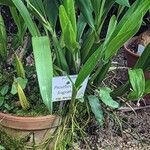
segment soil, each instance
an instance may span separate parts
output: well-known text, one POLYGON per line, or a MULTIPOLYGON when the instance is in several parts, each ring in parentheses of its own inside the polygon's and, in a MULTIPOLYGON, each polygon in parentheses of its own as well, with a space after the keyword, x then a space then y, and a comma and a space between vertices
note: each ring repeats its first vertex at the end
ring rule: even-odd
POLYGON ((10 34, 10 33, 13 34, 17 32, 17 28, 12 17, 10 17, 11 15, 9 8, 6 6, 1 6, 1 8, 0 8, 2 16, 3 16, 6 27, 7 32, 10 34))
POLYGON ((135 40, 135 41, 131 43, 128 45, 128 50, 129 48, 132 52, 137 53, 138 47, 138 40, 135 40))
POLYGON ((144 46, 145 48, 150 42, 150 28, 147 29, 147 30, 139 35, 138 34, 138 38, 134 40, 134 41, 129 44, 127 48, 131 50, 132 52, 137 53, 138 47, 139 44, 144 46))
MULTIPOLYGON (((86 130, 87 132, 87 137, 85 138, 86 142, 80 141, 79 145, 81 145, 79 147, 74 149, 85 150, 150 150, 150 107, 146 109, 140 109, 136 111, 131 111, 127 112, 119 111, 114 112, 114 114, 109 114, 109 113, 104 117, 106 118, 104 127, 99 127, 95 120, 91 121, 86 130)), ((127 69, 129 68, 125 68, 126 64, 126 60, 124 52, 124 49, 121 49, 117 56, 115 58, 113 62, 117 67, 119 68, 115 70, 110 72, 107 76, 107 80, 104 82, 108 85, 112 87, 115 87, 123 83, 127 80, 127 69)), ((137 105, 130 102, 127 105, 132 107, 138 107, 137 105)))
POLYGON ((137 111, 136 114, 133 112, 124 113, 120 112, 116 113, 117 116, 120 122, 120 126, 118 125, 114 122, 108 116, 107 121, 108 119, 107 124, 104 128, 99 128, 99 126, 94 123, 88 128, 88 135, 86 139, 88 144, 89 145, 80 143, 81 145, 80 150, 84 150, 88 149, 95 150, 149 150, 150 148, 150 109, 142 109, 144 110, 137 111))

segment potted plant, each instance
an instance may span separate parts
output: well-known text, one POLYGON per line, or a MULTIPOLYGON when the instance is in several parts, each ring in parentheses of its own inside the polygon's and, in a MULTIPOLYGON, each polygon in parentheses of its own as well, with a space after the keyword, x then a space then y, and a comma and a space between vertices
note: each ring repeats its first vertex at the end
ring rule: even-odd
MULTIPOLYGON (((0 75, 0 110, 1 108, 0 117, 0 135, 1 142, 9 149, 29 148, 29 149, 33 148, 40 149, 45 149, 46 146, 49 140, 60 123, 60 117, 57 115, 51 115, 49 109, 44 105, 42 103, 41 99, 37 93, 37 84, 33 76, 34 71, 35 67, 30 64, 34 62, 30 62, 29 63, 25 60, 22 58, 25 57, 25 51, 29 42, 29 38, 28 33, 26 34, 27 27, 24 22, 20 15, 18 14, 17 10, 14 6, 10 6, 10 11, 16 24, 19 30, 10 37, 14 37, 11 42, 11 46, 9 47, 7 42, 8 38, 6 30, 4 21, 2 15, 0 15, 0 55, 1 59, 0 64, 1 62, 0 75), (27 97, 25 93, 25 87, 26 88, 26 93, 34 92, 27 97), (21 148, 21 142, 19 142, 23 140, 24 141, 21 148), (14 140, 17 143, 11 145, 14 140), (29 84, 28 79, 32 85, 26 85, 29 84), (4 144, 8 142, 10 145, 6 145, 4 144), (20 50, 18 48, 23 45, 20 50), (25 70, 26 69, 29 71, 25 72, 25 70), (36 86, 36 88, 33 87, 36 86)), ((49 47, 42 50, 47 49, 49 51, 49 47)), ((50 92, 52 87, 49 87, 50 92)))
POLYGON ((138 36, 132 38, 128 41, 126 42, 124 46, 127 57, 127 63, 129 67, 133 67, 136 63, 138 59, 141 55, 143 53, 144 49, 150 42, 150 31, 149 29, 147 30, 146 31, 142 33, 138 36))
MULTIPOLYGON (((12 94, 18 94, 20 102, 13 103, 13 106, 17 106, 21 104, 22 108, 26 109, 27 114, 30 110, 31 106, 37 104, 37 109, 39 112, 42 104, 35 100, 34 102, 35 94, 32 98, 32 92, 38 95, 37 85, 35 79, 35 75, 28 79, 28 86, 27 83, 26 76, 30 76, 31 72, 23 67, 23 59, 31 53, 32 48, 35 64, 37 77, 41 96, 44 103, 47 107, 41 108, 51 115, 54 111, 61 116, 61 124, 54 133, 53 149, 63 149, 70 145, 73 141, 77 130, 79 135, 83 137, 83 129, 86 125, 83 120, 88 111, 87 106, 87 98, 91 108, 91 109, 99 123, 102 124, 103 118, 100 107, 101 101, 113 109, 118 108, 119 104, 111 98, 110 94, 112 90, 107 87, 101 87, 100 85, 107 73, 111 65, 111 60, 116 53, 123 44, 136 33, 141 25, 141 21, 144 15, 150 7, 150 1, 148 0, 143 1, 137 0, 128 10, 123 16, 121 20, 117 21, 118 16, 112 15, 110 19, 106 37, 104 41, 99 37, 106 18, 109 11, 115 3, 115 0, 111 0, 108 4, 105 0, 100 1, 98 0, 91 2, 90 0, 86 1, 80 0, 75 1, 71 0, 58 1, 54 0, 26 0, 24 1, 13 0, 1 1, 0 2, 1 3, 9 6, 18 29, 18 36, 22 36, 22 31, 27 28, 32 37, 32 41, 29 37, 29 42, 32 46, 27 52, 23 50, 23 57, 15 52, 14 62, 16 70, 11 91, 12 94), (54 77, 52 76, 63 76, 63 78, 69 78, 69 83, 67 80, 65 87, 71 86, 71 96, 69 97, 70 101, 64 101, 53 104, 53 93, 56 93, 53 91, 54 77), (89 80, 88 91, 85 98, 82 92, 82 96, 78 97, 81 88, 85 86, 84 81, 86 81, 89 80), (32 84, 30 85, 31 80, 35 81, 34 85, 36 85, 35 92, 32 84), (28 92, 28 97, 32 99, 28 101, 24 91, 28 92), (21 23, 25 22, 25 26, 23 29, 21 23), (32 103, 29 109, 29 102, 32 103), (100 96, 95 96, 97 92, 100 96), (137 24, 133 23, 138 20, 137 24), (79 9, 79 13, 75 11, 79 9), (69 75, 76 75, 72 77, 69 75)), ((37 117, 33 118, 19 117, 15 115, 10 115, 3 110, 2 109, 0 125, 4 128, 15 128, 9 125, 9 121, 13 122, 21 119, 22 122, 14 127, 23 128, 27 128, 28 132, 30 127, 34 123, 36 128, 44 130, 40 123, 37 127, 37 121, 41 119, 37 117)), ((51 123, 56 121, 56 126, 58 123, 59 117, 47 116, 42 118, 44 119, 50 118, 48 121, 50 124, 47 124, 43 127, 49 128, 51 123)), ((129 6, 128 1, 123 2, 119 0, 116 2, 124 6, 129 6)), ((35 128, 31 128, 34 130, 30 133, 34 134, 35 128)), ((57 84, 61 84, 60 80, 58 80, 57 84)), ((59 100, 63 100, 63 98, 59 96, 59 100)), ((47 140, 47 142, 51 140, 50 136, 47 140)), ((67 91, 60 91, 61 94, 67 91)), ((13 99, 17 97, 11 95, 13 99)), ((35 143, 35 138, 31 138, 35 143)), ((6 98, 11 99, 7 95, 6 98)))
MULTIPOLYGON (((148 30, 142 33, 138 36, 132 38, 127 42, 125 43, 124 47, 127 59, 127 63, 128 67, 129 67, 133 68, 137 62, 139 58, 143 52, 145 48, 150 42, 150 33, 149 28, 148 30)), ((150 102, 150 96, 148 95, 147 94, 144 98, 145 100, 145 104, 148 104, 149 106, 150 102)), ((149 70, 147 71, 145 71, 144 76, 145 74, 145 79, 148 80, 150 79, 150 74, 149 70)))

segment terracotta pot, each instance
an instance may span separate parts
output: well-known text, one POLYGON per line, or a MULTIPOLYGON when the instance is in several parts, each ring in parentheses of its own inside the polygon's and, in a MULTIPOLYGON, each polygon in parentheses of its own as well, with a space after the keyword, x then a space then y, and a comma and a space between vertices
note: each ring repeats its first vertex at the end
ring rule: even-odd
POLYGON ((133 37, 133 38, 129 40, 129 41, 124 44, 124 47, 127 59, 127 66, 132 68, 136 63, 139 58, 139 55, 138 55, 130 50, 129 45, 133 43, 137 40, 138 37, 133 37))
POLYGON ((45 145, 48 140, 54 132, 56 129, 56 128, 60 123, 61 122, 60 117, 50 115, 46 116, 38 117, 24 117, 14 116, 9 114, 1 113, 0 111, 0 130, 5 132, 9 137, 12 137, 12 139, 20 140, 25 138, 28 139, 24 144, 25 150, 30 149, 32 149, 33 145, 36 150, 43 150, 46 148, 45 145))
MULTIPOLYGON (((136 39, 137 41, 138 36, 134 37, 124 44, 124 47, 127 60, 127 66, 131 68, 135 65, 140 56, 130 50, 129 45, 133 43, 135 43, 136 39)), ((150 94, 149 94, 144 97, 145 101, 145 104, 150 105, 150 94)), ((144 73, 145 77, 146 80, 150 79, 150 72, 146 72, 144 73)))

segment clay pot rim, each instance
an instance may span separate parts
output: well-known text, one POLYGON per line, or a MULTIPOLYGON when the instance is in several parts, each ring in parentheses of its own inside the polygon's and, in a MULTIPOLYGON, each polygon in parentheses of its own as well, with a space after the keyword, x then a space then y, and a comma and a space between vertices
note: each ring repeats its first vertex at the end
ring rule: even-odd
POLYGON ((53 115, 49 115, 41 116, 43 115, 39 116, 19 116, 7 113, 0 112, 0 118, 2 116, 6 117, 10 117, 15 119, 19 119, 22 120, 20 119, 26 120, 30 119, 31 120, 37 120, 42 119, 46 119, 52 117, 50 118, 55 117, 57 116, 53 115))
POLYGON ((133 57, 135 57, 139 58, 140 56, 137 54, 131 51, 128 47, 128 45, 134 41, 138 38, 138 36, 134 36, 136 37, 133 37, 124 44, 124 50, 125 48, 126 52, 130 53, 133 57))
POLYGON ((8 128, 11 128, 21 130, 41 130, 48 129, 56 127, 56 121, 60 120, 60 117, 58 116, 52 115, 40 116, 30 117, 18 116, 6 113, 0 112, 0 125, 4 126, 8 128))

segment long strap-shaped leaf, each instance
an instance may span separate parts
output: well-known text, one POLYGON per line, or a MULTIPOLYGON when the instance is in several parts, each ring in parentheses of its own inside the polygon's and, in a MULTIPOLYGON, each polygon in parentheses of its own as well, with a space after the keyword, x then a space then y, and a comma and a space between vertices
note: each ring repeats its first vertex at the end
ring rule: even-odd
MULTIPOLYGON (((119 34, 118 35, 116 34, 118 29, 117 28, 114 35, 113 33, 113 39, 108 45, 105 51, 105 55, 104 60, 105 60, 109 61, 123 44, 137 32, 142 22, 142 20, 143 14, 142 14, 140 9, 142 9, 144 14, 146 12, 150 6, 150 1, 146 0, 145 1, 140 3, 140 6, 136 9, 137 15, 135 13, 135 5, 132 5, 129 10, 126 14, 126 16, 128 16, 127 20, 123 21, 118 25, 119 29, 119 34), (137 19, 138 17, 138 24, 134 24, 135 20, 135 18, 137 19), (126 23, 127 27, 123 24, 123 22, 126 23), (120 32, 121 29, 122 32, 120 32), (132 19, 132 24, 131 22, 132 19), (125 32, 128 31, 127 33, 125 32), (139 10, 139 14, 138 12, 139 10)), ((83 66, 79 73, 78 77, 75 84, 77 88, 79 88, 81 84, 85 79, 92 71, 96 65, 101 56, 101 54, 102 46, 101 48, 95 51, 83 66)))
POLYGON ((0 0, 0 4, 2 5, 13 6, 14 6, 12 2, 10 1, 12 0, 0 0))
POLYGON ((117 3, 124 6, 130 7, 130 4, 128 0, 116 0, 117 3))
POLYGON ((20 13, 26 24, 29 30, 33 37, 34 36, 39 36, 40 35, 37 28, 36 24, 34 24, 30 15, 29 12, 26 7, 22 1, 23 0, 11 0, 14 4, 20 13))
POLYGON ((50 47, 49 38, 47 37, 38 37, 39 35, 38 29, 32 20, 30 15, 26 7, 22 1, 18 0, 12 0, 12 1, 20 13, 24 20, 29 30, 33 37, 32 42, 33 46, 34 56, 36 68, 38 79, 41 95, 43 100, 45 104, 52 113, 52 80, 53 72, 52 65, 52 61, 50 47))
POLYGON ((79 6, 82 13, 86 21, 93 30, 95 30, 94 21, 93 15, 92 14, 93 10, 92 5, 90 0, 85 0, 87 1, 83 0, 77 0, 78 4, 78 6, 79 6))
POLYGON ((33 37, 32 40, 33 49, 35 61, 37 74, 38 78, 39 85, 41 94, 43 101, 50 111, 52 112, 52 79, 53 75, 52 58, 50 48, 50 44, 49 39, 46 35, 45 37, 33 37))
POLYGON ((83 66, 79 73, 79 74, 75 83, 76 88, 78 89, 83 82, 94 69, 98 61, 101 57, 101 54, 102 44, 89 58, 83 66))
POLYGON ((20 103, 23 109, 26 110, 30 107, 30 105, 28 101, 22 88, 19 83, 15 83, 18 84, 16 86, 17 90, 20 103))
POLYGON ((75 9, 74 0, 64 0, 64 6, 68 15, 69 19, 71 22, 73 29, 76 35, 77 31, 76 20, 76 14, 75 9))
POLYGON ((56 25, 58 14, 58 1, 54 0, 46 0, 42 3, 44 3, 45 11, 47 16, 50 23, 54 30, 56 25), (52 10, 54 11, 51 11, 52 10))
POLYGON ((22 63, 20 59, 16 53, 15 54, 15 65, 16 69, 15 67, 17 74, 18 77, 23 77, 21 78, 25 79, 25 71, 22 63))
POLYGON ((6 59, 7 55, 7 37, 6 30, 3 18, 1 14, 0 15, 0 55, 3 59, 3 61, 6 59))

